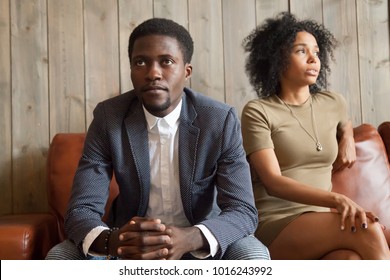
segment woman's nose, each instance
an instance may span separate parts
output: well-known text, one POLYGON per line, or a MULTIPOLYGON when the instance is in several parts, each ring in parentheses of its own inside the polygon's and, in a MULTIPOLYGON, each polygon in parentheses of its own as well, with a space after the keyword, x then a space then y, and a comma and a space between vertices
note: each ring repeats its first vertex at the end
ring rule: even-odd
POLYGON ((316 53, 309 53, 308 62, 311 63, 316 63, 319 59, 316 53))

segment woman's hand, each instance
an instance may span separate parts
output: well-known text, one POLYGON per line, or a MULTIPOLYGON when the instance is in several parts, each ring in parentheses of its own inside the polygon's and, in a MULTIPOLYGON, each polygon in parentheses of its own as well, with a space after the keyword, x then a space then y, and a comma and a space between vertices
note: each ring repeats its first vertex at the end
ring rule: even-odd
POLYGON ((341 194, 336 194, 336 210, 340 213, 341 217, 341 230, 345 230, 347 222, 349 223, 351 232, 354 232, 360 227, 364 229, 368 227, 367 218, 375 222, 379 221, 378 217, 372 212, 367 212, 360 206, 346 196, 341 194), (357 224, 357 220, 359 220, 361 224, 357 224))

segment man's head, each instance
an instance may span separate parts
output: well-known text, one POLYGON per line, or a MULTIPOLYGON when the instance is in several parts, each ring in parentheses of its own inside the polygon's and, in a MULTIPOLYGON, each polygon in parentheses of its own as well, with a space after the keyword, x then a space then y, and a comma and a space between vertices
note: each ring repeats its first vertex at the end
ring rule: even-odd
POLYGON ((191 76, 192 68, 190 62, 193 50, 193 42, 188 32, 185 28, 170 20, 164 19, 150 19, 138 26, 130 36, 129 45, 129 51, 131 71, 131 78, 135 92, 146 109, 152 114, 158 117, 164 117, 175 109, 180 102, 186 81, 191 76))
POLYGON ((190 63, 192 58, 193 52, 193 41, 191 36, 187 30, 182 26, 175 22, 171 20, 163 18, 153 18, 143 22, 135 28, 131 34, 129 39, 128 50, 128 55, 131 63, 132 54, 134 46, 135 41, 141 37, 149 35, 161 35, 168 36, 174 38, 179 42, 181 50, 183 54, 183 58, 185 63, 190 63))

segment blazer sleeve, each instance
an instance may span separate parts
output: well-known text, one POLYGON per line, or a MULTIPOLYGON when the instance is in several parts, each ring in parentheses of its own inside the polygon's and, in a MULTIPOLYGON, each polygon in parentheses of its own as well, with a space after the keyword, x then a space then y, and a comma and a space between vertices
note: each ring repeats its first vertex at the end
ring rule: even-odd
POLYGON ((220 250, 216 257, 221 257, 229 245, 237 240, 254 233, 258 223, 258 213, 254 203, 254 199, 249 166, 243 147, 240 123, 234 108, 231 108, 226 118, 224 125, 221 144, 221 151, 219 159, 217 161, 217 168, 215 176, 215 182, 217 190, 217 203, 222 212, 216 217, 200 222, 204 225, 211 231, 216 238, 220 246, 220 250))
POLYGON ((103 104, 98 104, 94 111, 94 118, 88 130, 82 155, 75 176, 71 195, 65 219, 65 231, 69 239, 73 240, 77 246, 81 244, 87 234, 94 228, 98 226, 107 226, 101 221, 104 214, 104 210, 109 194, 109 186, 112 176, 112 167, 109 147, 109 143, 106 131, 106 119, 103 104))

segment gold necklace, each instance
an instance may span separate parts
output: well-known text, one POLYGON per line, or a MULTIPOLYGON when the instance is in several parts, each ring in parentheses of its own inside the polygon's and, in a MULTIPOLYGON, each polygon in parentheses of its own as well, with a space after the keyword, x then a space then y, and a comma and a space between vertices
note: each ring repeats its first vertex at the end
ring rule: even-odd
POLYGON ((310 101, 311 115, 313 128, 315 135, 315 137, 313 137, 303 125, 294 113, 291 107, 282 99, 278 96, 277 96, 284 104, 289 110, 292 116, 296 119, 300 126, 307 134, 311 138, 312 138, 316 145, 316 149, 318 152, 322 151, 323 148, 319 140, 316 123, 314 111, 312 103, 312 98, 310 94, 310 101))

